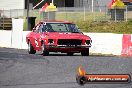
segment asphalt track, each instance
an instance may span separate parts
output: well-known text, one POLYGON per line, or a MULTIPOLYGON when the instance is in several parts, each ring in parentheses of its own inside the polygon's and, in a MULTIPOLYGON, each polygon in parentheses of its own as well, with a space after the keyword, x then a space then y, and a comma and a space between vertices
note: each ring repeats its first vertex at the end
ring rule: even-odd
POLYGON ((93 74, 91 73, 98 74, 123 74, 121 73, 125 74, 127 73, 132 74, 132 58, 129 57, 129 58, 106 56, 92 56, 94 55, 88 56, 80 56, 80 54, 76 54, 75 56, 67 56, 64 54, 60 54, 54 53, 49 56, 43 56, 38 53, 34 55, 29 55, 26 50, 22 50, 5 48, 0 48, 0 88, 132 88, 132 83, 126 84, 87 84, 83 86, 81 86, 77 84, 75 79, 76 73, 77 68, 81 65, 82 66, 86 69, 89 74, 93 74))

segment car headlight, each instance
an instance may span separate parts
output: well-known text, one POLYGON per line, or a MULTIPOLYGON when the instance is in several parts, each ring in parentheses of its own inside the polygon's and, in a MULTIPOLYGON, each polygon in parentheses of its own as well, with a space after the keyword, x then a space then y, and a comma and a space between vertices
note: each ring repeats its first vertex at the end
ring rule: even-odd
POLYGON ((54 40, 52 39, 48 39, 48 44, 54 44, 54 40))
POLYGON ((86 45, 90 45, 92 41, 91 40, 87 40, 85 41, 86 45))

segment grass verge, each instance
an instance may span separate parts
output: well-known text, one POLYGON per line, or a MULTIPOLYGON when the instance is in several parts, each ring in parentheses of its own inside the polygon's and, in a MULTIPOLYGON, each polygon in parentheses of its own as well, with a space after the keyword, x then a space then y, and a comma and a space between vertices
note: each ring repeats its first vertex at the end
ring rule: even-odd
POLYGON ((86 21, 76 21, 75 23, 80 27, 81 31, 85 32, 89 32, 104 33, 113 33, 126 34, 124 33, 129 34, 131 34, 132 32, 132 20, 130 20, 126 22, 113 22, 109 21, 111 22, 105 21, 100 22, 86 21))

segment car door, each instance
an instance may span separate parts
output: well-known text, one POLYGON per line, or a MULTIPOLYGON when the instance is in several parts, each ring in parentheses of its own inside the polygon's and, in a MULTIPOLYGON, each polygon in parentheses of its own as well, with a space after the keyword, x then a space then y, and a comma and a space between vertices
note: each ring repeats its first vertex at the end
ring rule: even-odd
POLYGON ((41 44, 43 33, 42 34, 43 30, 42 32, 43 28, 43 24, 40 24, 38 28, 37 32, 35 36, 36 36, 35 39, 36 49, 39 50, 41 49, 41 44))
POLYGON ((36 46, 35 41, 37 31, 36 27, 37 29, 37 26, 35 26, 32 31, 30 35, 30 41, 35 50, 36 50, 36 46))
POLYGON ((40 24, 36 24, 38 25, 34 27, 33 30, 33 31, 30 38, 31 43, 35 50, 38 50, 39 48, 38 39, 39 33, 38 35, 39 29, 40 24))
POLYGON ((44 27, 42 23, 41 23, 37 24, 37 26, 33 29, 35 29, 32 34, 32 39, 31 37, 33 48, 34 46, 34 49, 39 51, 41 48, 41 43, 43 35, 44 27))

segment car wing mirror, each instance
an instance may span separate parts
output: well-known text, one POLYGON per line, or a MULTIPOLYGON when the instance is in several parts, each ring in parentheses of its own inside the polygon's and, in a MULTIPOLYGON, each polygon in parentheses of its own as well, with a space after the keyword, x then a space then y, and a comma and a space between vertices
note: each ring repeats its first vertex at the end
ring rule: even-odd
POLYGON ((83 34, 83 33, 80 28, 78 28, 79 32, 83 34))

